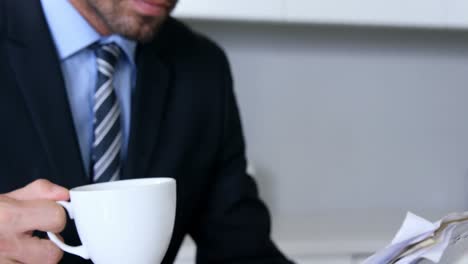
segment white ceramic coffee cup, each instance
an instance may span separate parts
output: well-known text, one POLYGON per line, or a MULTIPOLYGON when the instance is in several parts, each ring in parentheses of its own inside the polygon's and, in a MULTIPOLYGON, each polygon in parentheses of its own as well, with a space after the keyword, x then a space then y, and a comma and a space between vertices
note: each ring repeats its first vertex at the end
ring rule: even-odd
POLYGON ((83 245, 75 247, 67 245, 57 238, 55 234, 48 232, 49 238, 60 248, 66 252, 80 256, 86 259, 90 259, 96 264, 124 263, 153 264, 161 262, 167 250, 172 234, 174 224, 176 207, 176 183, 174 179, 166 178, 150 178, 146 179, 137 179, 95 184, 78 187, 70 190, 70 202, 59 202, 68 212, 70 218, 74 219, 80 239, 83 245))

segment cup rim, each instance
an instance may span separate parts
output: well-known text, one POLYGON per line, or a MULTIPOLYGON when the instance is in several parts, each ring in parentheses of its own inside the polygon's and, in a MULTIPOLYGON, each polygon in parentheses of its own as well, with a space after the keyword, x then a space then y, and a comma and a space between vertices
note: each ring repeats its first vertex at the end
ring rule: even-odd
POLYGON ((144 188, 152 187, 157 186, 162 184, 173 183, 175 184, 177 182, 172 178, 160 177, 158 178, 144 178, 128 179, 110 182, 98 183, 84 185, 76 187, 71 189, 70 192, 80 193, 91 192, 108 192, 125 191, 144 188), (133 184, 128 185, 129 182, 133 184))

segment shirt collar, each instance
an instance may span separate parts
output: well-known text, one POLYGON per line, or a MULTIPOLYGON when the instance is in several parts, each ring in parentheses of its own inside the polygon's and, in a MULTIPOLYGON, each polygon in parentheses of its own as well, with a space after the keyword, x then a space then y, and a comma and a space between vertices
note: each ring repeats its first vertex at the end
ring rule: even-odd
POLYGON ((61 60, 65 60, 94 43, 104 43, 115 42, 124 52, 131 63, 134 64, 134 60, 136 47, 136 42, 122 37, 118 35, 114 35, 103 37, 91 26, 71 4, 68 0, 41 0, 45 15, 48 24, 60 58, 61 60))

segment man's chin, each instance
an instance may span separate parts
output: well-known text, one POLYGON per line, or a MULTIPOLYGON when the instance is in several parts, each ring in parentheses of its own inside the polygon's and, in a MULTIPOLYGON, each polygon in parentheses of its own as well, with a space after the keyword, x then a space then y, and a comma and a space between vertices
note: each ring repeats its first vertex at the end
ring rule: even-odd
POLYGON ((126 25, 121 27, 117 27, 118 30, 115 30, 115 32, 129 39, 143 43, 151 41, 157 33, 165 20, 161 18, 161 21, 151 21, 136 23, 126 23, 126 25))

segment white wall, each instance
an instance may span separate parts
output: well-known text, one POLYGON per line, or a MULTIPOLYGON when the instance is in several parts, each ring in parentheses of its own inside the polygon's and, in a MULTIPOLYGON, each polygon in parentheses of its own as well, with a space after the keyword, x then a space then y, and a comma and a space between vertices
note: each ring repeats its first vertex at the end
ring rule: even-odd
POLYGON ((251 159, 256 167, 262 196, 266 199, 275 216, 304 216, 341 210, 354 210, 362 213, 383 210, 391 210, 396 212, 433 210, 448 212, 468 209, 468 83, 468 32, 453 32, 371 28, 328 27, 305 25, 276 25, 224 22, 190 21, 193 27, 209 35, 225 48, 231 60, 251 159))

